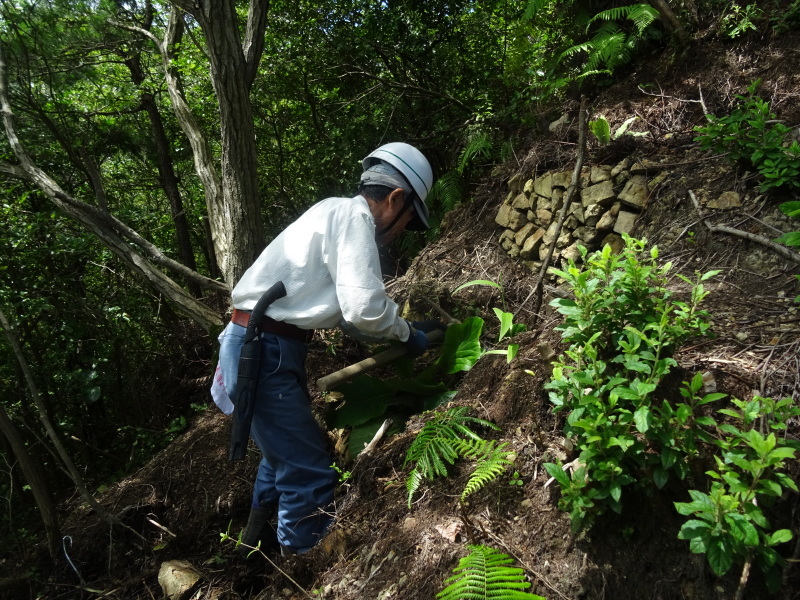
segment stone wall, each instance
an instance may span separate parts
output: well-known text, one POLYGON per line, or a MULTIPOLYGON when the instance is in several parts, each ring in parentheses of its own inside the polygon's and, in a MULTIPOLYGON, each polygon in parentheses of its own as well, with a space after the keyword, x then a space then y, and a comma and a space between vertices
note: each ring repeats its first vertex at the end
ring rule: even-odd
MULTIPOLYGON (((568 259, 580 260, 579 244, 592 251, 608 244, 619 250, 622 244, 621 233, 631 233, 637 218, 646 205, 652 192, 665 177, 657 164, 627 158, 614 167, 605 165, 586 167, 581 172, 581 193, 573 199, 556 245, 551 265, 565 264, 568 259)), ((571 171, 550 171, 534 179, 525 180, 520 173, 508 180, 509 192, 495 219, 503 228, 500 238, 501 245, 513 258, 521 258, 533 271, 538 271, 556 233, 558 219, 572 176, 571 171)))

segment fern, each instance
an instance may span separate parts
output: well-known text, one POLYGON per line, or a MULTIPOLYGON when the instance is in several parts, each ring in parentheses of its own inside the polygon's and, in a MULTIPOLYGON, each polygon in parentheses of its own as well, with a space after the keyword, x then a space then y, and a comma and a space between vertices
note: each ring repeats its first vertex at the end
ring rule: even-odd
POLYGON ((477 459, 477 465, 471 474, 460 498, 462 503, 471 494, 478 491, 505 471, 506 467, 513 464, 514 453, 505 449, 509 444, 505 442, 499 444, 495 441, 473 440, 458 440, 454 444, 462 457, 477 459))
POLYGON ((457 170, 462 175, 473 159, 479 156, 485 158, 489 156, 493 146, 489 134, 484 131, 478 131, 471 136, 466 146, 462 151, 460 155, 457 170))
POLYGON ((615 68, 630 62, 638 44, 644 39, 645 32, 659 17, 658 11, 649 5, 638 4, 613 8, 595 14, 587 23, 587 33, 593 22, 604 21, 589 41, 573 45, 563 51, 559 57, 558 62, 582 53, 586 55, 586 63, 581 74, 582 77, 598 73, 609 72, 615 68), (631 21, 637 31, 630 33, 624 31, 615 23, 625 19, 631 21))
MULTIPOLYGON (((406 482, 408 494, 408 505, 410 509, 414 495, 424 479, 432 480, 439 476, 447 476, 447 465, 452 465, 459 456, 475 456, 477 454, 465 455, 463 443, 472 441, 477 445, 488 444, 469 428, 468 424, 477 424, 497 430, 497 426, 487 421, 467 415, 468 407, 455 407, 443 413, 437 413, 422 429, 417 435, 406 453, 404 468, 413 462, 414 466, 406 482)), ((484 478, 484 484, 489 480, 484 478)))
POLYGON ((463 177, 459 171, 451 171, 438 178, 432 187, 427 202, 436 212, 436 214, 442 216, 464 200, 466 189, 466 183, 463 177))
POLYGON ((494 549, 478 545, 469 545, 470 554, 459 561, 459 565, 453 569, 453 575, 444 581, 446 587, 436 595, 437 600, 491 599, 498 600, 545 600, 540 596, 521 591, 528 588, 532 585, 524 579, 524 574, 522 568, 507 566, 514 562, 509 556, 494 549))
POLYGON ((660 15, 658 11, 650 5, 641 4, 612 8, 598 13, 590 19, 587 25, 587 31, 592 23, 598 20, 611 21, 617 21, 627 19, 633 22, 640 36, 660 15))

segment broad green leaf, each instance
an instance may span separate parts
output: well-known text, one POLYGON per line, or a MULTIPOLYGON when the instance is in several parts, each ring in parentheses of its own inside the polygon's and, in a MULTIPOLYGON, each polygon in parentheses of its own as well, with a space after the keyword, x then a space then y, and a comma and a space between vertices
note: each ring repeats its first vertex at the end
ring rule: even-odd
POLYGON ((713 538, 707 542, 706 549, 706 557, 714 573, 718 576, 722 576, 726 574, 733 564, 733 556, 728 541, 723 538, 713 538))
POLYGON ((553 463, 545 463, 544 467, 548 474, 552 477, 564 488, 568 488, 570 485, 570 480, 567 474, 560 465, 553 463))
POLYGON ((694 519, 688 521, 683 524, 678 534, 678 538, 681 539, 688 540, 701 537, 707 534, 712 527, 706 522, 694 519))
POLYGON ((658 489, 662 489, 667 482, 669 477, 668 472, 664 469, 660 467, 656 467, 653 472, 653 479, 655 484, 658 489))
POLYGON ((482 331, 484 321, 478 317, 470 317, 462 322, 450 325, 446 331, 445 338, 437 364, 448 374, 456 373, 460 371, 468 371, 480 358, 482 353, 479 339, 482 331))
POLYGON ((335 429, 355 426, 363 424, 372 419, 381 416, 386 410, 390 401, 396 393, 396 388, 389 383, 367 376, 362 376, 342 386, 341 390, 346 401, 329 417, 330 426, 335 429))
POLYGON ((774 532, 768 536, 768 545, 773 546, 779 544, 784 543, 791 540, 793 536, 791 531, 787 529, 782 529, 774 532))
POLYGON ((736 540, 748 546, 756 546, 759 541, 758 532, 751 522, 744 516, 737 513, 728 513, 725 517, 736 540))
POLYGON ((648 406, 641 406, 634 412, 634 420, 637 430, 641 433, 645 433, 649 430, 651 422, 651 412, 648 406))

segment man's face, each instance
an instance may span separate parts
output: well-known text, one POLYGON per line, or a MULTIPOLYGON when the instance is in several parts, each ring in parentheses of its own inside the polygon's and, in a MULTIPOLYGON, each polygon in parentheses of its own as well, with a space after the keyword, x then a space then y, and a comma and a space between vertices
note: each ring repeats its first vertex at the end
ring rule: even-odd
POLYGON ((369 202, 376 225, 376 241, 381 245, 387 245, 397 238, 405 229, 413 217, 413 206, 405 206, 405 191, 398 187, 380 202, 369 202), (389 230, 383 230, 394 222, 389 230))

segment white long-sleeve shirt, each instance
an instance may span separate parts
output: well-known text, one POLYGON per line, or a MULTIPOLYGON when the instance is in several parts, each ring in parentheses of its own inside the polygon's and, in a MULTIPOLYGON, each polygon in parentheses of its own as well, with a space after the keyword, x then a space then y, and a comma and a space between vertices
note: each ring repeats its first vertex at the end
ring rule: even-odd
POLYGON ((361 195, 353 198, 329 198, 316 204, 290 225, 265 249, 232 290, 232 300, 235 308, 250 311, 264 291, 278 281, 283 281, 287 296, 274 302, 265 313, 272 318, 306 329, 320 329, 342 326, 373 338, 407 341, 410 327, 399 315, 399 308, 386 294, 381 273, 378 249, 375 239, 375 223, 366 200, 361 195))

